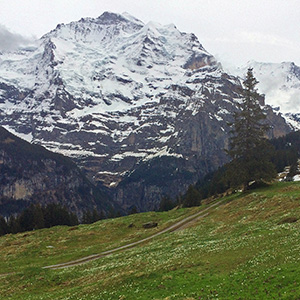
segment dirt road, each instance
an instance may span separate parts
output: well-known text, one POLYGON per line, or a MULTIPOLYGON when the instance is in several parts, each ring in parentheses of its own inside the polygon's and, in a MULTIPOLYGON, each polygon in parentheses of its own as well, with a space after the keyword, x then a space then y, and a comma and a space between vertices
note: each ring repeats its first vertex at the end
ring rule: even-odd
POLYGON ((80 259, 75 260, 64 263, 42 267, 45 269, 61 269, 75 266, 83 264, 90 261, 98 259, 102 257, 110 255, 114 253, 122 250, 126 250, 148 241, 156 237, 165 233, 179 230, 188 227, 193 223, 202 218, 203 218, 209 214, 208 211, 214 207, 221 205, 225 201, 219 201, 209 206, 203 210, 197 213, 185 218, 182 220, 163 230, 148 237, 132 243, 106 251, 96 254, 84 257, 80 259))

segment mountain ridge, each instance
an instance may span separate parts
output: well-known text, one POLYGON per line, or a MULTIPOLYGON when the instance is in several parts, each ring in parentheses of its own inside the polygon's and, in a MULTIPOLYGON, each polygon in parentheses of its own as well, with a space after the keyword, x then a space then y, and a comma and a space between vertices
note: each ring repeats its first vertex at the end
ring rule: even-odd
MULTIPOLYGON (((240 79, 225 72, 218 61, 206 51, 195 35, 181 32, 173 25, 162 25, 151 22, 145 24, 132 17, 107 12, 96 18, 84 18, 78 21, 59 25, 52 31, 41 38, 39 46, 29 51, 0 55, 0 124, 31 138, 33 142, 42 144, 49 149, 70 156, 81 166, 92 181, 102 183, 111 188, 112 197, 126 209, 136 204, 140 210, 155 209, 163 194, 176 195, 210 171, 219 167, 228 160, 223 150, 228 147, 229 130, 227 123, 231 121, 233 112, 237 111, 242 96, 240 79), (153 171, 158 176, 153 183, 133 175, 139 168, 139 173, 151 179, 153 171), (165 167, 171 172, 164 180, 160 180, 165 167), (146 164, 148 174, 140 169, 146 164), (119 184, 123 182, 132 182, 125 186, 119 184)), ((268 106, 264 106, 268 121, 273 127, 272 136, 279 136, 291 131, 284 120, 268 106)))

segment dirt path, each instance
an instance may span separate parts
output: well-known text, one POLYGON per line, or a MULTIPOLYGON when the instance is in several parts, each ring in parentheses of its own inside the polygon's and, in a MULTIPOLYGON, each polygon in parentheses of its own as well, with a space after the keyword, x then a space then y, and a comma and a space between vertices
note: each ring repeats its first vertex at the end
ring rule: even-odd
POLYGON ((44 269, 61 269, 75 266, 83 264, 112 254, 118 251, 122 250, 126 250, 148 241, 167 232, 171 232, 179 230, 186 228, 190 226, 198 220, 208 215, 208 210, 214 207, 221 205, 225 201, 218 201, 199 212, 188 217, 187 217, 163 230, 148 237, 132 243, 106 251, 96 254, 84 257, 83 258, 68 262, 54 265, 45 266, 44 269))

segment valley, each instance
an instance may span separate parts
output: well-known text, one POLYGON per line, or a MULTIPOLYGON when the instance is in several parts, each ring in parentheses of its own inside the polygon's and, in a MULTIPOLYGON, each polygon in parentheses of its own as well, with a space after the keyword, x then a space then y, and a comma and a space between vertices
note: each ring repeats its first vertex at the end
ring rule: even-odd
MULTIPOLYGON (((88 14, 76 21, 66 16, 74 9, 62 10, 63 18, 43 32, 40 38, 22 36, 11 31, 0 23, 0 300, 119 300, 300 299, 299 277, 300 266, 300 67, 292 61, 271 62, 271 54, 298 49, 298 40, 287 34, 288 22, 281 27, 276 9, 273 35, 262 26, 272 10, 266 10, 260 0, 258 8, 265 16, 257 22, 260 13, 248 14, 249 6, 236 23, 228 7, 218 15, 221 4, 213 5, 212 12, 205 10, 205 0, 189 18, 184 11, 191 12, 196 5, 179 5, 183 10, 174 18, 183 29, 195 28, 200 36, 179 30, 175 24, 162 24, 152 21, 145 22, 128 13, 102 12, 106 6, 97 1, 85 1, 85 9, 101 6, 102 15, 88 14), (254 51, 249 55, 259 57, 264 46, 271 44, 272 48, 264 62, 252 60, 242 66, 232 66, 222 53, 211 54, 199 38, 210 46, 214 43, 231 44, 231 55, 247 45, 254 51), (219 37, 205 33, 218 24, 219 37), (256 22, 247 31, 243 26, 249 17, 256 22), (205 18, 214 12, 210 20, 205 18), (226 32, 227 23, 231 29, 226 32)), ((60 14, 50 8, 45 21, 60 14)), ((176 12, 176 0, 165 14, 176 12)), ((30 6, 26 5, 26 19, 33 23, 35 18, 28 20, 30 6)), ((63 6, 69 1, 56 1, 63 6)), ((159 17, 159 13, 154 10, 152 16, 159 17)), ((126 2, 126 6, 139 7, 126 2)), ((291 11, 288 18, 293 23, 291 11)))

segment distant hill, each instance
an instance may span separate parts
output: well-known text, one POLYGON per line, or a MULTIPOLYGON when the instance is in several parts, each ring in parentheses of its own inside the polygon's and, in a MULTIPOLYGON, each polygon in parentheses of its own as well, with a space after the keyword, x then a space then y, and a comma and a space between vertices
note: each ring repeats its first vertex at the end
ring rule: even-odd
POLYGON ((109 207, 109 198, 100 189, 95 187, 84 175, 72 160, 60 154, 50 152, 41 146, 29 143, 15 136, 1 126, 0 128, 0 214, 6 216, 18 212, 31 203, 39 203, 43 205, 53 202, 59 203, 66 206, 69 210, 81 216, 84 210, 91 210, 95 208, 108 211, 109 207))

